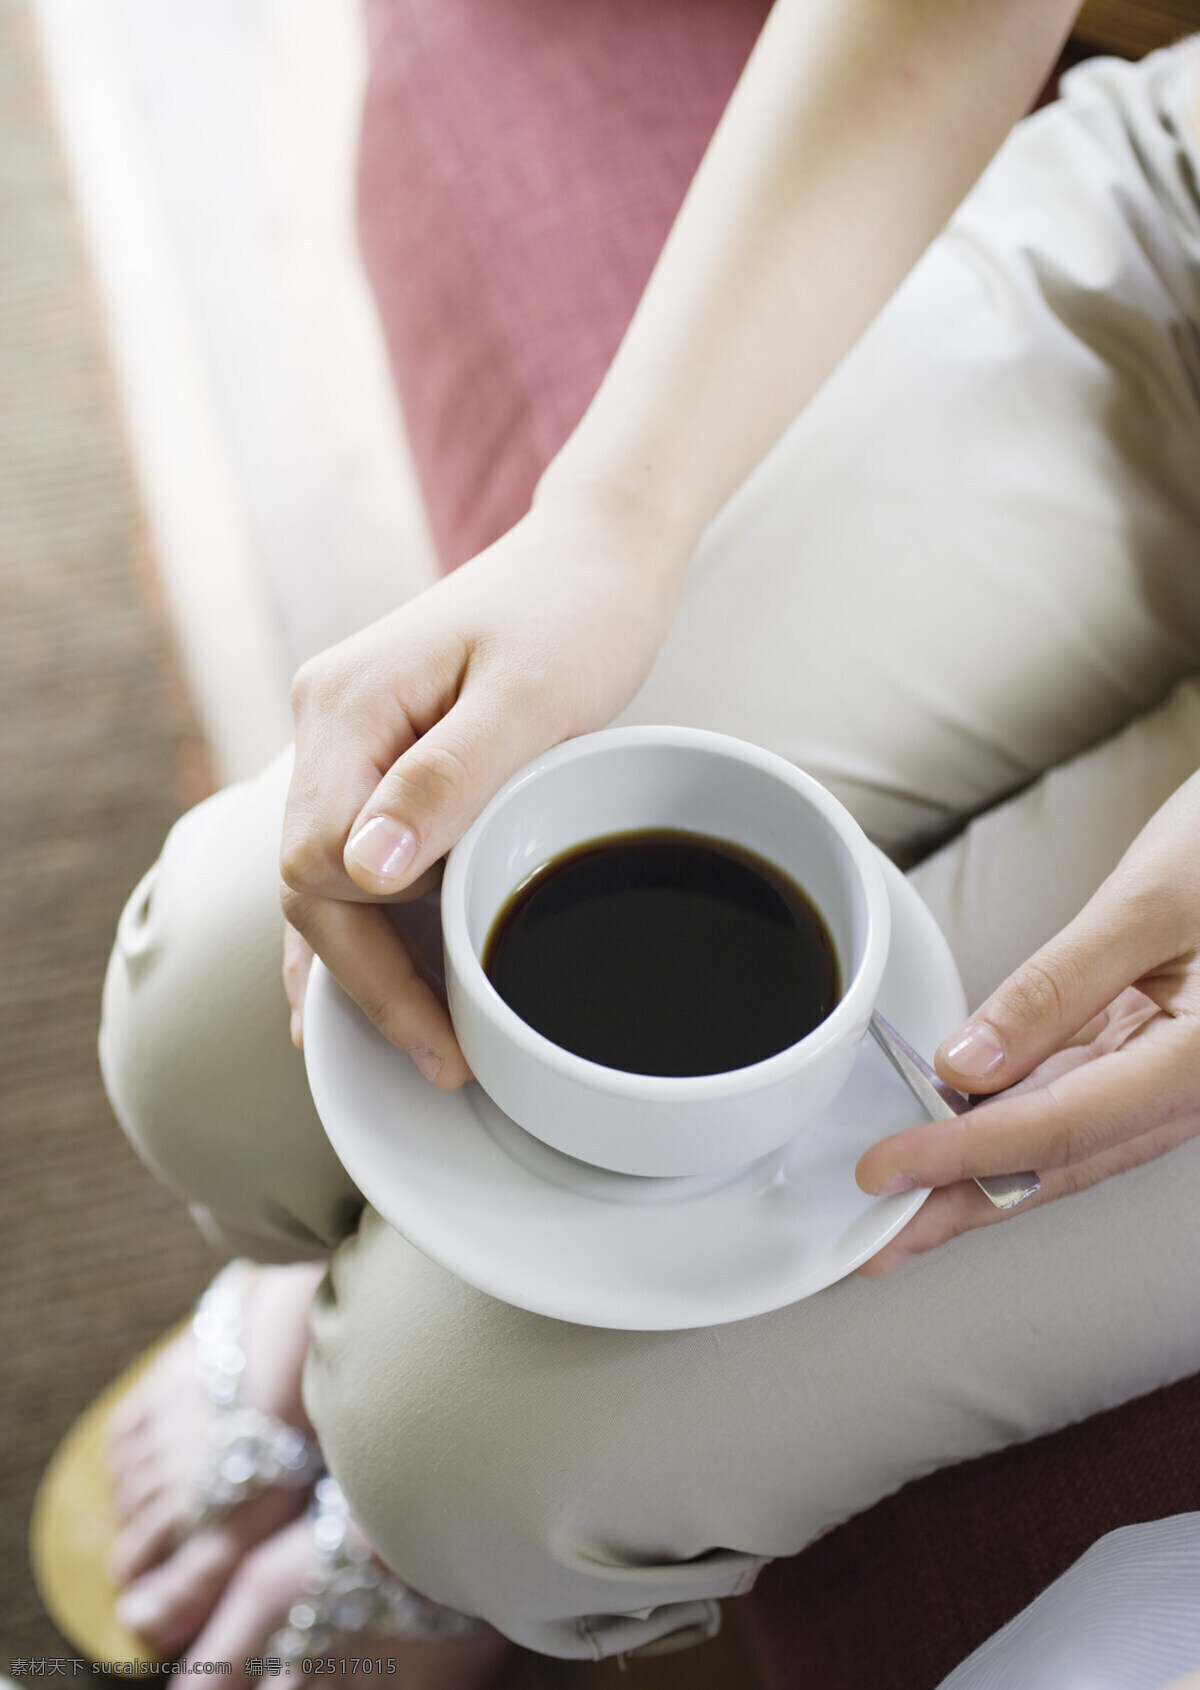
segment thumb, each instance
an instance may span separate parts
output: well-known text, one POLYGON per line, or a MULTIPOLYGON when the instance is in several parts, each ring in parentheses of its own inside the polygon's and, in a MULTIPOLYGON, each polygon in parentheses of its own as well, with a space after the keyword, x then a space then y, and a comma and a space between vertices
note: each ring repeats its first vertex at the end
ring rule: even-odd
POLYGON ((1132 898, 1125 897, 1115 875, 1068 926, 1005 980, 960 1029, 945 1040, 935 1055, 936 1068, 945 1081, 968 1092, 993 1092, 1012 1086, 1064 1045, 1117 996, 1162 960, 1161 936, 1132 898))
POLYGON ((507 709, 505 699, 478 687, 473 693, 464 692, 451 710, 395 763, 368 798, 351 828, 344 853, 345 871, 360 889, 382 897, 398 893, 411 885, 462 836, 504 781, 548 744, 543 723, 530 713, 507 709))

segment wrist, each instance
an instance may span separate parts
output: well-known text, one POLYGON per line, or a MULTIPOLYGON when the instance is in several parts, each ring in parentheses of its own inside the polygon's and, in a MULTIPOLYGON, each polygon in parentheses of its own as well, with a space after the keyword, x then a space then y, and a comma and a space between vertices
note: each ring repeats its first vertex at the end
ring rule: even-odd
POLYGON ((702 524, 691 515, 660 496, 652 486, 632 475, 596 470, 578 460, 569 445, 552 461, 535 488, 531 509, 534 517, 585 525, 591 534, 603 532, 609 545, 636 562, 639 573, 651 578, 666 591, 677 591, 699 538, 702 524))

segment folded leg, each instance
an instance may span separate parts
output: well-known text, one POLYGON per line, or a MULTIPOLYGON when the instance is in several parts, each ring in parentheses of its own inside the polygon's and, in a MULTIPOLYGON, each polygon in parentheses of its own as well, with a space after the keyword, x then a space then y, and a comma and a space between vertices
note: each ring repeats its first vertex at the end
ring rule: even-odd
MULTIPOLYGON (((187 817, 124 922, 105 1003, 104 1065, 119 1113, 147 1158, 231 1236, 293 1254, 341 1243, 315 1313, 306 1395, 323 1444, 373 1542, 414 1586, 550 1653, 590 1656, 703 1633, 715 1598, 744 1588, 757 1568, 920 1473, 1082 1417, 1200 1367, 1200 1324, 1190 1292, 1199 1267, 1200 1146, 936 1251, 880 1284, 854 1279, 763 1319, 705 1331, 657 1334, 591 1331, 527 1315, 483 1297, 426 1261, 360 1203, 322 1136, 286 1035, 274 866, 285 776, 279 770, 187 817)), ((704 540, 672 638, 626 719, 694 722, 759 740, 810 768, 840 793, 876 838, 900 853, 978 819, 917 873, 977 997, 1081 904, 1153 807, 1200 761, 1200 574, 1195 565, 1199 460, 1194 84, 1183 49, 1135 67, 1101 65, 1076 76, 1069 101, 1024 126, 897 300, 704 540)))

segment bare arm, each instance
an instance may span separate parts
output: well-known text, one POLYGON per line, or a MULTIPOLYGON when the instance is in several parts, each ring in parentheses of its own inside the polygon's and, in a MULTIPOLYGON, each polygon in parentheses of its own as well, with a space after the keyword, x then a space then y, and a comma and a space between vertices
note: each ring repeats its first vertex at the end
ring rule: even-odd
POLYGON ((584 420, 543 479, 541 495, 571 496, 581 483, 598 485, 644 505, 691 540, 769 449, 865 329, 967 192, 1047 77, 1078 10, 1078 0, 777 0, 694 181, 618 355, 584 420))
MULTIPOLYGON (((449 1020, 373 901, 412 895, 506 777, 547 746, 610 722, 644 681, 670 625, 685 569, 702 528, 814 394, 952 212, 1046 76, 1076 8, 1071 0, 778 0, 708 151, 618 355, 587 415, 541 481, 531 512, 496 544, 418 598, 303 668, 295 686, 297 753, 282 859, 287 917, 389 1037, 445 1088, 467 1077, 449 1020)), ((292 941, 286 983, 298 1011, 307 952, 292 941)))

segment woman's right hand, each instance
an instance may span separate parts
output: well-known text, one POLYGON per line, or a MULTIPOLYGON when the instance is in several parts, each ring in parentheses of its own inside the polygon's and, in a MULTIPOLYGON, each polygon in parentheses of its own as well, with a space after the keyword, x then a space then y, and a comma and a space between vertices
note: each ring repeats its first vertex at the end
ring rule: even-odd
POLYGON ((290 926, 284 968, 295 1042, 301 1042, 303 992, 313 951, 383 1033, 443 1089, 454 1089, 470 1076, 443 1003, 381 905, 419 897, 438 882, 442 858, 504 781, 533 756, 569 737, 604 726, 627 704, 644 681, 669 628, 691 542, 625 501, 588 492, 569 499, 560 491, 543 499, 501 540, 406 605, 302 666, 293 685, 297 753, 282 835, 283 909, 290 926))

